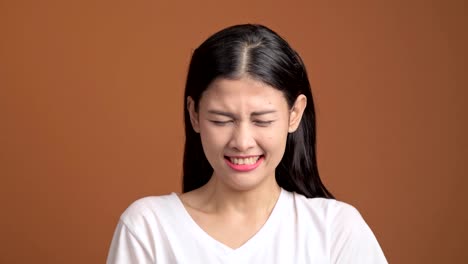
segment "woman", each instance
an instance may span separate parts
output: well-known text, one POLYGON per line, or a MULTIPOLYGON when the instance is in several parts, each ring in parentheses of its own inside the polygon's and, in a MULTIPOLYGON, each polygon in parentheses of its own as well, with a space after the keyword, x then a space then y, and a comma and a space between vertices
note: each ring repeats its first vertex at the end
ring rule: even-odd
POLYGON ((276 33, 261 25, 237 25, 218 32, 205 41, 193 54, 186 83, 184 108, 186 141, 184 158, 183 193, 143 198, 132 204, 122 215, 114 235, 107 263, 374 263, 386 263, 385 258, 372 232, 357 211, 351 206, 333 199, 332 195, 321 182, 317 168, 315 148, 315 115, 312 95, 305 67, 298 54, 276 33))

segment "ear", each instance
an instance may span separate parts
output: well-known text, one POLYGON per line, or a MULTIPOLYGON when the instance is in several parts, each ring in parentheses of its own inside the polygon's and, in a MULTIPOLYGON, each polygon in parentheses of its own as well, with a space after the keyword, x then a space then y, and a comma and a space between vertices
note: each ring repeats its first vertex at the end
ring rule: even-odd
POLYGON ((189 113, 190 117, 190 122, 191 120, 192 127, 196 133, 199 133, 199 123, 198 114, 195 109, 195 103, 193 99, 189 96, 188 98, 187 96, 187 109, 189 113))
POLYGON ((305 95, 301 94, 297 98, 291 110, 290 109, 289 123, 289 127, 288 132, 291 133, 296 131, 299 125, 305 109, 307 104, 307 99, 305 95))

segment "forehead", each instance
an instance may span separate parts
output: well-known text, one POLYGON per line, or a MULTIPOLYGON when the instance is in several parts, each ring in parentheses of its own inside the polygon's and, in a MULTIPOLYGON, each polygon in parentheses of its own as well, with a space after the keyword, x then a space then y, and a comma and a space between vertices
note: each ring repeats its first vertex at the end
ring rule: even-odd
POLYGON ((245 77, 244 78, 232 80, 233 79, 216 79, 203 94, 200 101, 200 108, 211 107, 216 107, 229 108, 234 111, 234 110, 268 108, 280 108, 287 107, 287 102, 284 96, 283 92, 268 85, 260 81, 245 77))

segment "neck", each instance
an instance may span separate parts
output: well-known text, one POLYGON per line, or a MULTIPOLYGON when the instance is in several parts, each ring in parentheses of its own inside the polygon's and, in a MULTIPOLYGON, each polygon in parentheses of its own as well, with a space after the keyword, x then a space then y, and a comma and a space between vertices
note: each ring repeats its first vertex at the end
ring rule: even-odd
POLYGON ((209 182, 203 187, 205 195, 204 200, 206 211, 218 214, 232 214, 232 213, 252 216, 269 215, 273 209, 277 201, 281 191, 281 190, 273 176, 272 181, 264 183, 254 189, 246 190, 237 190, 224 185, 214 174, 209 182))

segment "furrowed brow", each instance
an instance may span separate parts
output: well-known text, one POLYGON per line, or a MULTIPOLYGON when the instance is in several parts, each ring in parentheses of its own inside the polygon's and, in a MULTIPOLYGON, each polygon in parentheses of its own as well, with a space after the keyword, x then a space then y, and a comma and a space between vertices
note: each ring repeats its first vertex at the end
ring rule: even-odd
POLYGON ((268 114, 272 113, 276 113, 278 111, 274 110, 267 110, 263 111, 260 111, 252 112, 251 116, 256 116, 268 114))
MULTIPOLYGON (((231 113, 217 110, 208 110, 207 112, 210 114, 225 116, 231 118, 236 118, 236 115, 231 113)), ((251 113, 251 116, 259 116, 272 113, 276 113, 278 111, 274 110, 266 110, 264 111, 256 111, 251 113)))
POLYGON ((235 118, 235 115, 231 113, 215 110, 208 110, 208 113, 211 114, 225 116, 231 118, 235 118))

